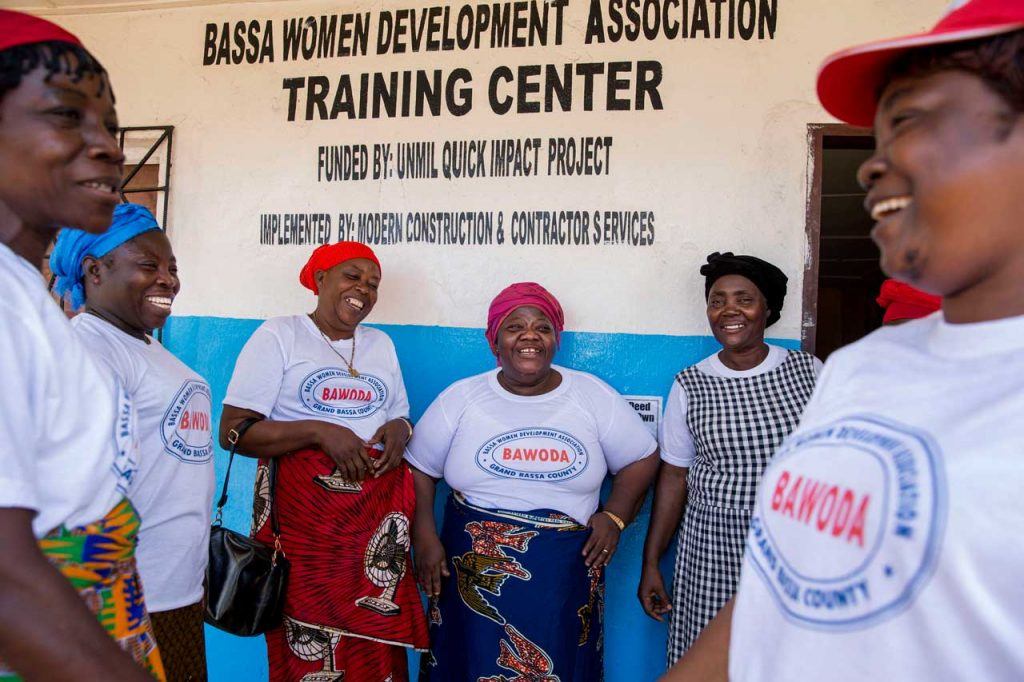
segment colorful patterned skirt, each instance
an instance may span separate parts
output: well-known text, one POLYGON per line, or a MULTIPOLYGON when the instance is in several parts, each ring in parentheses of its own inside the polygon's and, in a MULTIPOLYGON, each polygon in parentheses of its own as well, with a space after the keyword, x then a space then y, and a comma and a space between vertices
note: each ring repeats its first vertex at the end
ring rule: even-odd
POLYGON ((603 625, 604 571, 587 569, 581 552, 590 531, 565 515, 548 509, 523 512, 488 510, 469 505, 456 493, 447 500, 442 540, 448 559, 450 576, 443 580, 441 595, 430 607, 431 654, 422 658, 421 679, 436 682, 600 682, 603 678, 603 625))
MULTIPOLYGON (((266 635, 272 682, 311 680, 358 682, 401 682, 408 679, 406 648, 427 649, 426 620, 409 560, 410 522, 415 510, 415 496, 411 471, 403 464, 381 477, 352 484, 337 473, 333 461, 319 450, 302 450, 279 458, 274 498, 281 534, 281 548, 291 564, 284 604, 284 625, 266 635)), ((269 489, 267 461, 258 468, 254 509, 254 537, 269 544, 273 542, 267 501, 269 489)))
MULTIPOLYGON (((125 498, 100 521, 68 530, 62 526, 38 541, 41 551, 72 585, 104 628, 118 644, 158 680, 166 679, 144 600, 142 588, 136 568, 135 555, 136 541, 140 520, 131 503, 125 498)), ((0 661, 0 681, 20 680, 18 676, 5 672, 0 661)))

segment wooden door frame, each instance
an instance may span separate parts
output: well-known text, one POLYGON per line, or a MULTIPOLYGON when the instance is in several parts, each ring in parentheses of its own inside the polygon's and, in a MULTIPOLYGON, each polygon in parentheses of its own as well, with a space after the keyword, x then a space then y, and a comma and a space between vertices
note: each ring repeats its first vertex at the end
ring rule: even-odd
POLYGON ((808 182, 805 221, 807 257, 805 258, 802 297, 801 334, 801 348, 807 352, 814 354, 816 343, 820 249, 823 160, 824 141, 826 137, 861 137, 873 135, 872 130, 839 123, 812 123, 807 125, 808 159, 808 182))

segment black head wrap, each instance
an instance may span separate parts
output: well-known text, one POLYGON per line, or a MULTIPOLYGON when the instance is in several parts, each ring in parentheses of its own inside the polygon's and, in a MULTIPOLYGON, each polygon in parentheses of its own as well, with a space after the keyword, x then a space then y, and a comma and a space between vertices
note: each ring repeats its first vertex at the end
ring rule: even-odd
POLYGON ((720 253, 716 251, 707 257, 707 263, 700 268, 700 274, 705 277, 705 298, 707 299, 714 283, 725 275, 741 275, 754 283, 765 297, 769 313, 765 326, 770 326, 780 319, 787 288, 788 277, 776 266, 756 257, 747 255, 735 255, 731 252, 720 253))

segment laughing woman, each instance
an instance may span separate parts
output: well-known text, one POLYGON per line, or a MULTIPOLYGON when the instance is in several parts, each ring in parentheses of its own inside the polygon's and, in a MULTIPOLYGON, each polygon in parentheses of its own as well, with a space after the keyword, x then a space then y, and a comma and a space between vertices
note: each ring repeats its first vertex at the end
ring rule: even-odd
POLYGON ((415 508, 412 475, 401 456, 412 432, 404 383, 393 343, 384 332, 360 325, 377 301, 382 268, 371 248, 355 242, 341 242, 316 249, 300 273, 300 283, 318 296, 313 313, 274 318, 259 327, 240 353, 225 400, 220 429, 222 445, 238 440, 238 452, 259 458, 253 528, 257 538, 273 544, 268 505, 271 485, 273 511, 279 520, 281 546, 291 565, 284 606, 285 625, 267 634, 271 681, 296 682, 323 669, 350 682, 407 681, 406 647, 426 649, 426 622, 411 570, 407 570, 411 518, 415 508))
POLYGON ((208 384, 149 334, 164 326, 180 286, 175 258, 168 239, 146 207, 125 203, 116 208, 112 225, 104 235, 94 235, 78 229, 62 229, 50 259, 57 291, 68 299, 73 309, 85 309, 71 321, 79 338, 102 365, 109 368, 125 388, 136 409, 140 442, 139 469, 129 497, 142 518, 138 541, 137 559, 154 628, 169 682, 199 682, 206 679, 202 597, 204 572, 207 563, 211 500, 214 482, 210 420, 211 399, 208 384))
POLYGON ((757 483, 776 448, 798 423, 802 409, 812 393, 821 362, 811 355, 764 343, 765 329, 780 319, 788 278, 775 266, 753 256, 713 253, 699 272, 704 276, 708 323, 722 350, 679 373, 673 382, 662 426, 660 471, 645 549, 639 597, 646 613, 659 621, 670 612, 669 665, 676 661, 735 591, 757 483), (679 540, 672 600, 668 597, 658 563, 677 529, 679 540))
POLYGON ((74 225, 96 235, 107 230, 118 201, 124 159, 116 139, 118 123, 108 74, 76 37, 46 20, 0 9, 0 378, 0 585, 0 680, 153 682, 143 666, 162 680, 162 669, 133 560, 139 517, 125 497, 135 470, 135 454, 131 444, 132 412, 120 386, 94 362, 47 291, 39 270, 46 249, 62 225, 74 225))
POLYGON ((431 612, 431 656, 424 657, 423 680, 446 681, 518 679, 594 682, 602 679, 603 570, 614 554, 622 529, 634 518, 657 468, 657 444, 628 402, 606 384, 592 375, 551 364, 563 325, 562 307, 542 286, 520 282, 500 292, 490 306, 486 336, 501 368, 454 383, 433 402, 419 423, 405 456, 415 469, 417 508, 414 532, 418 577, 434 603, 431 612), (448 500, 442 536, 438 538, 433 511, 436 481, 443 477, 455 492, 448 500), (598 512, 600 488, 608 472, 615 475, 611 493, 603 509, 598 512))

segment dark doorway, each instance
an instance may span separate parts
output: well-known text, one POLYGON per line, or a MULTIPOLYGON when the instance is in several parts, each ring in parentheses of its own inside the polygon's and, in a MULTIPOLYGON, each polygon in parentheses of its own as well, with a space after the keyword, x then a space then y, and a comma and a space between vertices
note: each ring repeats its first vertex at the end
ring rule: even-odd
POLYGON ((865 194, 856 181, 857 168, 873 153, 874 141, 869 130, 840 125, 811 125, 808 130, 812 154, 812 173, 807 215, 809 258, 805 273, 803 347, 824 360, 835 350, 857 340, 881 325, 882 312, 875 301, 884 277, 878 265, 878 251, 869 235, 873 223, 863 208, 865 194))

